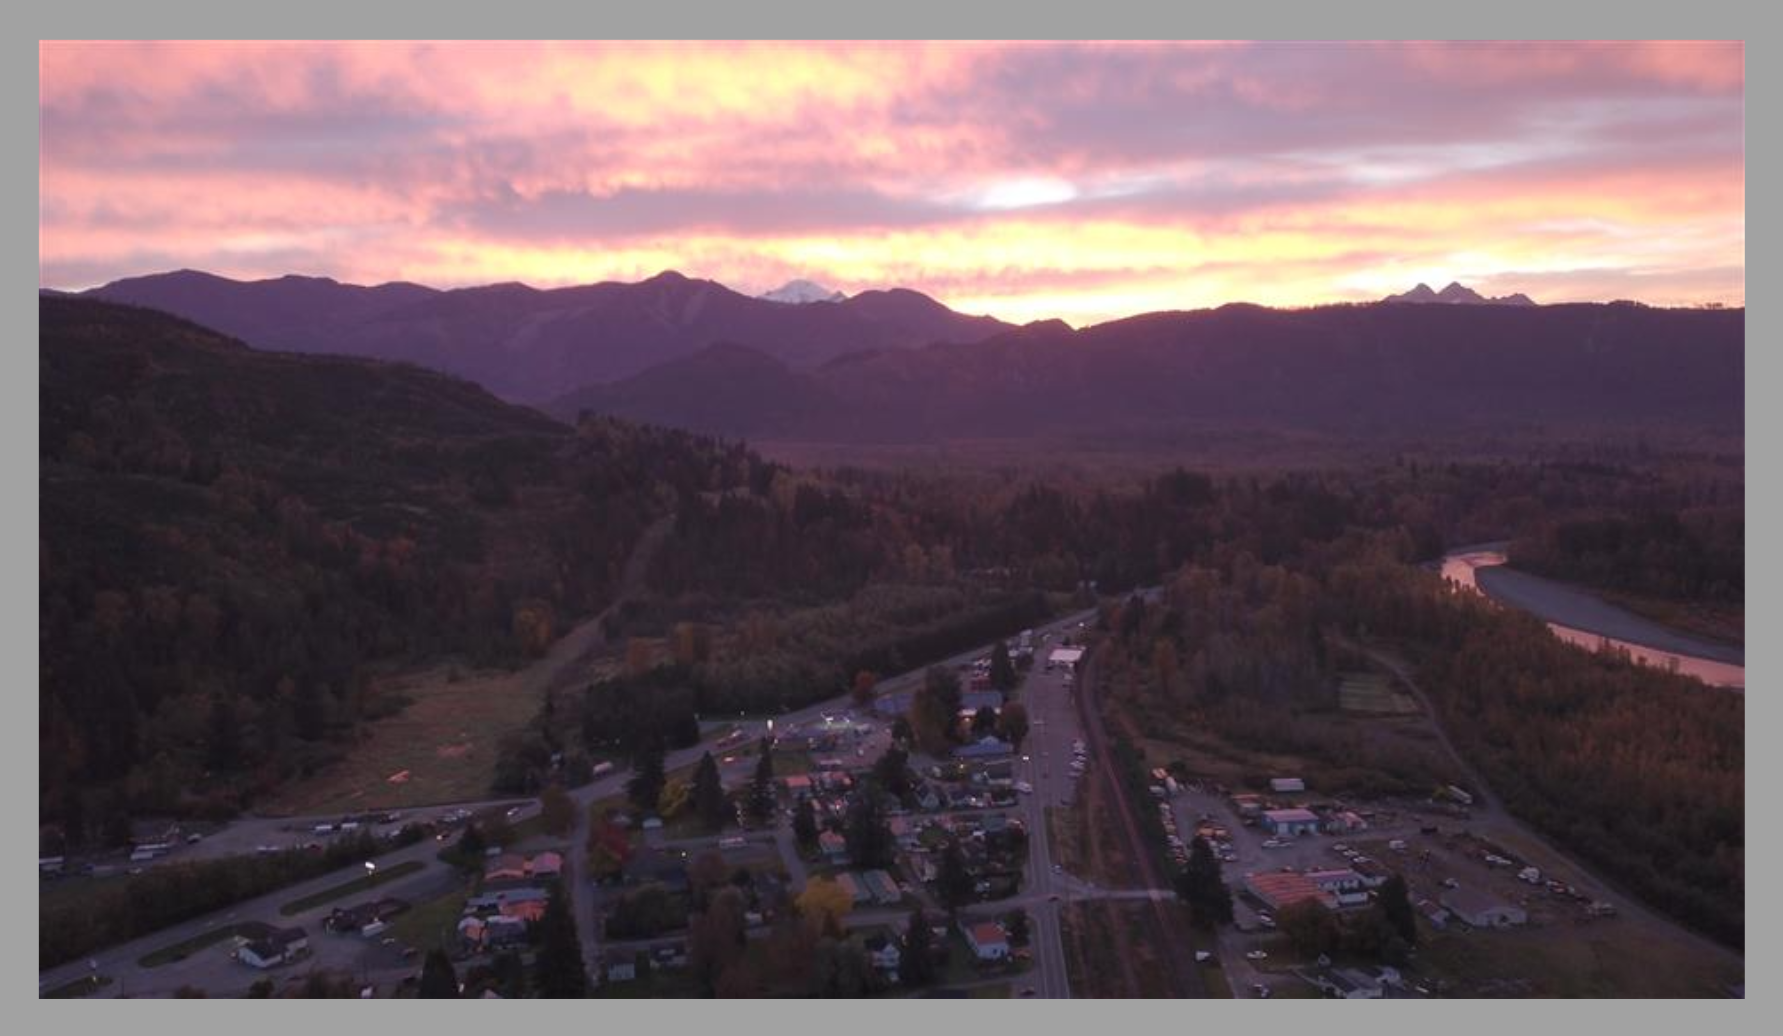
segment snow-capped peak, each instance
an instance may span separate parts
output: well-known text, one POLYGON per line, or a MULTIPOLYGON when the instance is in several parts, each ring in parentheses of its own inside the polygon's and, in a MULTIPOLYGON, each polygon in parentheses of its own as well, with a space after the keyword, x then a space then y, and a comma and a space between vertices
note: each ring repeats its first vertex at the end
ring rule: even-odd
POLYGON ((758 296, 764 300, 788 304, 802 304, 822 302, 842 302, 848 297, 842 292, 830 290, 809 280, 795 279, 776 289, 758 296))

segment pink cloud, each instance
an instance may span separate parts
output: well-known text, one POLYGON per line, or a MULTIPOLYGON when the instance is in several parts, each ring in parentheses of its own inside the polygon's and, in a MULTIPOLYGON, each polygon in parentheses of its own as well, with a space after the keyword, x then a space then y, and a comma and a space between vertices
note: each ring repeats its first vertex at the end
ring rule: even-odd
POLYGON ((1216 288, 1248 297, 1306 301, 1352 295, 1379 277, 1467 262, 1479 277, 1523 269, 1536 240, 1552 247, 1561 224, 1577 270, 1640 271, 1641 283, 1662 287, 1673 271, 1677 301, 1744 290, 1725 271, 1743 269, 1743 47, 1739 44, 386 44, 43 43, 40 47, 40 276, 45 284, 78 285, 176 264, 241 274, 285 271, 462 283, 524 275, 557 283, 660 263, 752 286, 785 274, 814 275, 857 289, 885 277, 1034 314, 1068 288, 1072 312, 1089 313, 1098 290, 1115 304, 1216 288))

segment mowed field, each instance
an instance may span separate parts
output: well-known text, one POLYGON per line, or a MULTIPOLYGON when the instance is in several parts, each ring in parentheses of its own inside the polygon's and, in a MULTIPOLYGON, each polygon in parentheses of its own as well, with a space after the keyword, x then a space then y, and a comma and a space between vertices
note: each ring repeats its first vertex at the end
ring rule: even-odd
POLYGON ((460 672, 446 665, 388 678, 377 690, 409 698, 413 702, 400 712, 369 725, 342 760, 311 777, 291 783, 263 807, 266 813, 302 815, 369 808, 402 808, 488 799, 502 737, 522 728, 536 716, 542 703, 540 681, 529 678, 527 670, 460 672))
POLYGON ((1367 672, 1349 672, 1340 675, 1338 695, 1340 706, 1345 712, 1386 715, 1414 715, 1420 712, 1416 700, 1382 674, 1367 672))

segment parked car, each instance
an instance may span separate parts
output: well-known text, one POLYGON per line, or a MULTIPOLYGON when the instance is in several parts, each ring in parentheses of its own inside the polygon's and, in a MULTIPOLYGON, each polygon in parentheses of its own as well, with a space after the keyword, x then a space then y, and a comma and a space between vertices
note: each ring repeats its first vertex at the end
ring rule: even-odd
POLYGON ((1245 954, 1246 959, 1254 962, 1267 959, 1269 955, 1266 951, 1259 949, 1254 949, 1245 954))

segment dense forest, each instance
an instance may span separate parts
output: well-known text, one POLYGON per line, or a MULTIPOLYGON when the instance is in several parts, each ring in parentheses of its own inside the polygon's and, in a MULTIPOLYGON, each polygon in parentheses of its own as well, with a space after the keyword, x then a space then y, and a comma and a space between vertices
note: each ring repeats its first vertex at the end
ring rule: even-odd
POLYGON ((40 791, 43 817, 64 821, 70 841, 118 841, 131 813, 231 811, 255 791, 327 762, 353 725, 403 705, 368 694, 372 667, 450 655, 478 664, 513 664, 541 651, 567 624, 608 604, 618 575, 643 530, 682 498, 765 483, 764 464, 742 451, 674 432, 593 420, 574 431, 452 378, 381 362, 262 353, 163 314, 92 302, 45 299, 40 303, 40 791))
POLYGON ((1744 511, 1736 502, 1722 505, 1579 517, 1548 523, 1512 541, 1508 558, 1518 567, 1555 578, 1606 589, 1677 601, 1741 605, 1744 599, 1744 511))

